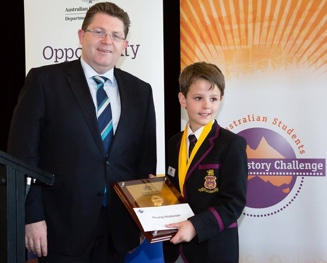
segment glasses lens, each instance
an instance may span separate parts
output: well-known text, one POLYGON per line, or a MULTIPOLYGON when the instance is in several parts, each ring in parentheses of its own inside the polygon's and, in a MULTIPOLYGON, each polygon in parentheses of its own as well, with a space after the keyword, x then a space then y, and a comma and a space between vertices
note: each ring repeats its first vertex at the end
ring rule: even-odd
POLYGON ((123 38, 118 35, 114 33, 113 34, 107 33, 103 30, 99 29, 95 29, 93 30, 85 30, 85 32, 90 32, 95 36, 99 38, 105 38, 108 34, 111 39, 112 40, 118 42, 120 42, 124 40, 124 38, 123 38))
POLYGON ((119 42, 123 40, 121 37, 115 34, 112 34, 111 37, 112 40, 119 42))
POLYGON ((102 38, 106 36, 106 33, 104 31, 100 30, 94 30, 93 33, 96 37, 98 37, 102 38))

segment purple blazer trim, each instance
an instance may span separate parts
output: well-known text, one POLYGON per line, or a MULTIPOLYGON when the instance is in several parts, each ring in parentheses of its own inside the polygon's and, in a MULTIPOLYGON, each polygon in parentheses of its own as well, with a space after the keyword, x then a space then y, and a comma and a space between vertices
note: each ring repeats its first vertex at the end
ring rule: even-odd
POLYGON ((221 168, 222 165, 220 164, 201 164, 203 165, 199 165, 199 168, 200 170, 205 169, 203 170, 208 169, 217 169, 221 168))
POLYGON ((237 226, 237 222, 232 223, 229 227, 228 225, 228 228, 236 228, 237 226))
MULTIPOLYGON (((199 165, 202 161, 209 153, 212 149, 214 145, 213 140, 214 140, 218 137, 220 130, 220 126, 221 125, 217 124, 217 129, 216 127, 215 135, 211 138, 209 139, 210 145, 210 146, 200 159, 191 167, 186 175, 185 180, 186 181, 190 175, 195 169, 195 168, 199 166, 199 165)), ((185 199, 187 200, 186 189, 185 190, 186 186, 184 183, 183 190, 185 199)))
POLYGON ((180 244, 179 247, 179 253, 185 263, 186 263, 190 262, 185 258, 185 256, 183 252, 182 244, 180 244))
MULTIPOLYGON (((223 231, 224 230, 224 226, 221 218, 217 211, 214 208, 210 207, 209 208, 209 209, 214 215, 217 220, 221 231, 223 231)), ((237 222, 236 222, 232 223, 232 224, 227 227, 229 228, 233 228, 237 227, 237 222)))
POLYGON ((216 210, 211 207, 209 207, 209 210, 212 212, 216 219, 217 219, 220 230, 221 231, 225 230, 224 229, 223 221, 222 220, 220 216, 217 212, 216 210))

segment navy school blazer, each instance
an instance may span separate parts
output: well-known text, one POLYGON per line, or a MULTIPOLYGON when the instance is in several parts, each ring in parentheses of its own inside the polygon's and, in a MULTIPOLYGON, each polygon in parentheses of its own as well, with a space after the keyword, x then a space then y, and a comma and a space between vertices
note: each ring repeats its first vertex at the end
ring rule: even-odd
MULTIPOLYGON (((219 262, 223 263, 232 262, 238 262, 239 258, 238 230, 237 221, 246 205, 246 194, 248 171, 246 149, 246 140, 242 137, 220 127, 215 119, 211 130, 198 150, 187 172, 183 190, 184 196, 195 214, 193 217, 189 218, 196 230, 196 236, 190 242, 177 245, 173 245, 167 241, 164 242, 164 251, 166 262, 174 262, 179 253, 188 262, 219 262)), ((170 139, 167 146, 167 175, 177 188, 180 190, 178 175, 178 161, 180 145, 183 131, 170 139)))

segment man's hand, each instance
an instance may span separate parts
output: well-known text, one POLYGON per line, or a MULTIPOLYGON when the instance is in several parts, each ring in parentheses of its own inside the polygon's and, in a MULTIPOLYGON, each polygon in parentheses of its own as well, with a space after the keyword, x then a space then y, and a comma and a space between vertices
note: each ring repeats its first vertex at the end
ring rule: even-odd
POLYGON ((45 221, 40 221, 38 222, 25 225, 25 246, 27 250, 31 251, 39 257, 43 256, 47 256, 48 249, 47 244, 47 226, 45 221))

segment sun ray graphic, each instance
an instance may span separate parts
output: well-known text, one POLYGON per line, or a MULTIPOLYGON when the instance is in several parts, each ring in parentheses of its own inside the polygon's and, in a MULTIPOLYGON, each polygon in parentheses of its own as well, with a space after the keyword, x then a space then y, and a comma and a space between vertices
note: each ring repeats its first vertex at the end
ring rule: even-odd
POLYGON ((224 64, 224 71, 227 76, 251 73, 255 71, 267 71, 302 68, 318 75, 327 73, 327 0, 192 0, 180 0, 181 68, 196 61, 204 61, 215 63, 224 64))

